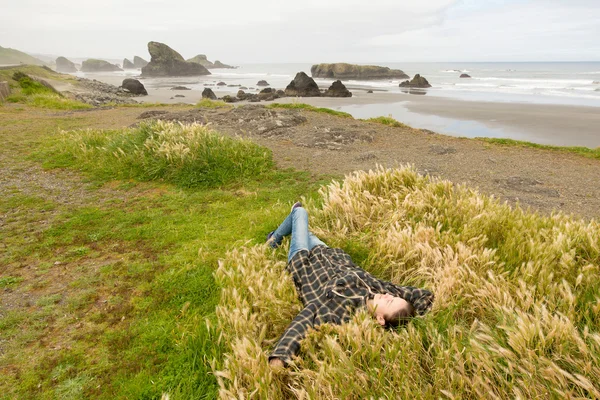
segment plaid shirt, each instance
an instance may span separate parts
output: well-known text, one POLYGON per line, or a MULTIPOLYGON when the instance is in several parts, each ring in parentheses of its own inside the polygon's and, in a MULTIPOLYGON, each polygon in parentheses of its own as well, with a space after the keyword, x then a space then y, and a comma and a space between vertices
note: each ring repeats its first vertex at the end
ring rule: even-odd
POLYGON ((340 249, 319 245, 310 250, 301 250, 295 254, 288 264, 287 269, 291 274, 299 297, 305 307, 294 319, 276 345, 269 359, 278 358, 287 364, 292 356, 298 353, 301 340, 305 337, 308 330, 325 323, 341 324, 348 321, 357 308, 366 306, 366 301, 376 294, 390 294, 404 299, 413 305, 417 315, 424 315, 431 307, 434 295, 429 291, 408 286, 398 286, 386 281, 380 280, 355 265, 348 254, 340 249))

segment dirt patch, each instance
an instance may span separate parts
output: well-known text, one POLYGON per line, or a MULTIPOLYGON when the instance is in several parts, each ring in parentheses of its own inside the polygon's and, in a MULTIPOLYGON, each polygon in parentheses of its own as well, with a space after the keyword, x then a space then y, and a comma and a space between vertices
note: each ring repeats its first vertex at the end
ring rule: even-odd
POLYGON ((413 163, 419 172, 449 180, 455 183, 465 183, 487 194, 496 196, 513 204, 520 203, 523 207, 549 214, 554 211, 561 211, 585 218, 597 218, 600 213, 600 161, 565 152, 495 145, 476 140, 446 136, 423 130, 401 127, 395 127, 296 109, 271 109, 257 104, 226 109, 200 109, 151 115, 148 111, 139 118, 152 118, 209 124, 216 130, 232 135, 248 137, 272 150, 279 167, 293 167, 321 174, 342 175, 358 169, 372 169, 378 164, 389 167, 413 163))

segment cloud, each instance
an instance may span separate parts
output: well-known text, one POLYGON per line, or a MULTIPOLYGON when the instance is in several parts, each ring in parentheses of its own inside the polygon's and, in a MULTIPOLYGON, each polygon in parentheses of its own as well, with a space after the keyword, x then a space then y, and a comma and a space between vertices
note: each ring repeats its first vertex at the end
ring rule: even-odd
POLYGON ((37 0, 22 0, 4 5, 0 18, 1 45, 42 53, 119 58, 133 54, 147 55, 146 44, 151 40, 165 42, 187 57, 200 53, 231 62, 310 62, 349 61, 353 62, 402 61, 534 60, 539 59, 598 59, 598 47, 594 39, 600 37, 600 5, 598 1, 574 0, 567 2, 560 0, 373 0, 369 2, 362 0, 306 0, 299 2, 285 2, 268 0, 203 2, 188 0, 172 3, 161 0, 106 0, 95 2, 68 0, 43 1, 37 0))

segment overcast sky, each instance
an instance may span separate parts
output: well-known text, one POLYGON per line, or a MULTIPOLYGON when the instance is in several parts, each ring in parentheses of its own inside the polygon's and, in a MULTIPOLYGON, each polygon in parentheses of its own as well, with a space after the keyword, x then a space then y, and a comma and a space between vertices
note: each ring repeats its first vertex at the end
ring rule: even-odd
POLYGON ((148 60, 147 42, 152 40, 166 43, 187 58, 202 53, 227 63, 276 62, 340 62, 483 61, 600 61, 600 0, 304 0, 296 1, 274 0, 177 0, 102 0, 91 2, 84 0, 21 0, 3 2, 0 13, 0 46, 14 48, 31 53, 119 59, 139 55, 148 60))

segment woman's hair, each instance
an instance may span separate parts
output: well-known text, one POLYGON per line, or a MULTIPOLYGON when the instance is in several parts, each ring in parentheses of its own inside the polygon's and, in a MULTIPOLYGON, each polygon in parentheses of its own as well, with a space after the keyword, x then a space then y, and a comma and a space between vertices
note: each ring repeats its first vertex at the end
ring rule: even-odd
POLYGON ((398 327, 401 323, 403 324, 407 322, 410 318, 414 316, 415 310, 411 303, 407 301, 408 307, 405 309, 401 309, 397 312, 388 320, 386 319, 385 327, 387 328, 394 329, 398 327))

